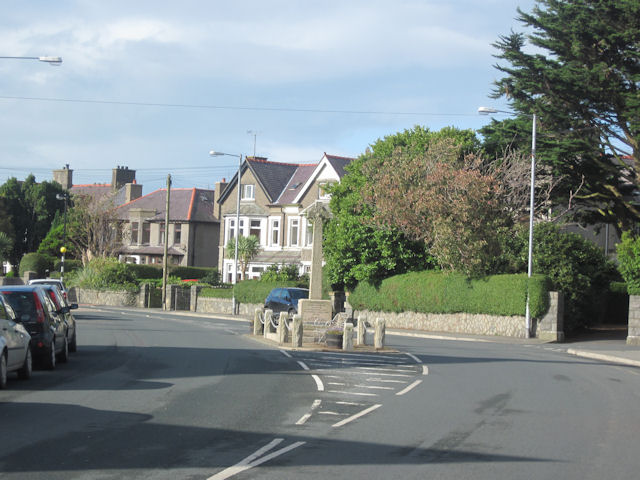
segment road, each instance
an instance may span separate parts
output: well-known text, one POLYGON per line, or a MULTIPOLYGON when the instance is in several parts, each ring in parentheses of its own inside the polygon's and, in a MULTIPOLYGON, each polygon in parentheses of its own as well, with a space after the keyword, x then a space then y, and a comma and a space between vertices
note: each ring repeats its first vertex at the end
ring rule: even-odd
POLYGON ((79 348, 68 363, 51 372, 37 369, 29 382, 11 378, 8 389, 0 392, 0 478, 7 479, 323 479, 327 478, 408 479, 570 479, 637 478, 640 464, 637 454, 640 428, 640 369, 601 363, 574 357, 555 346, 433 340, 395 336, 386 337, 395 352, 346 354, 332 352, 284 351, 248 337, 249 328, 246 322, 106 308, 78 309, 79 348))

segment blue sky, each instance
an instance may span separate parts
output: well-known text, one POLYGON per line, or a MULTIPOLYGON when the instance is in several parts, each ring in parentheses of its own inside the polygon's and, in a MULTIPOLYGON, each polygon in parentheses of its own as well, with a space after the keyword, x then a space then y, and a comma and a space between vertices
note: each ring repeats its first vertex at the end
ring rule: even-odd
POLYGON ((487 98, 497 77, 494 41, 513 30, 523 31, 515 20, 517 7, 530 12, 535 0, 460 0, 222 1, 70 0, 46 1, 3 0, 0 4, 0 56, 62 56, 64 61, 59 68, 35 61, 0 59, 0 184, 13 175, 20 180, 32 171, 38 180, 51 180, 51 171, 68 163, 74 171, 74 183, 111 182, 111 169, 123 164, 136 171, 145 193, 162 186, 170 173, 175 187, 211 187, 223 177, 230 178, 238 166, 234 157, 209 157, 210 150, 253 155, 255 132, 256 154, 280 162, 315 163, 326 153, 356 157, 377 139, 419 124, 435 131, 447 125, 477 129, 490 120, 475 113, 479 105, 507 106, 487 98))

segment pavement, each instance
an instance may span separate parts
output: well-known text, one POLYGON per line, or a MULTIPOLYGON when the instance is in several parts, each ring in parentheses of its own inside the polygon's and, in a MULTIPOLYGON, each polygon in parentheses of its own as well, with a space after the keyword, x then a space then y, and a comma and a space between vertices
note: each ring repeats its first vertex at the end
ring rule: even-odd
MULTIPOLYGON (((576 356, 609 363, 623 364, 640 368, 640 346, 626 345, 627 330, 626 326, 603 325, 594 327, 562 343, 553 343, 557 348, 565 349, 567 353, 576 356)), ((412 330, 405 330, 387 329, 385 334, 449 341, 459 341, 541 345, 550 343, 535 338, 523 339, 509 337, 487 336, 441 333, 412 330)), ((144 310, 186 316, 201 316, 239 321, 249 321, 249 317, 219 314, 209 314, 180 311, 171 311, 167 312, 160 309, 146 309, 144 310)))

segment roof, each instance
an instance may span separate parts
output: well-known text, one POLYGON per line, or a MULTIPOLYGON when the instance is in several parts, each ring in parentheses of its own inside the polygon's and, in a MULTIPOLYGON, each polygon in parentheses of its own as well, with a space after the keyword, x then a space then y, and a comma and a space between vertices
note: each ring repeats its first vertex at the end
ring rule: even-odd
POLYGON ((81 185, 73 185, 69 190, 71 194, 78 195, 86 196, 90 197, 94 201, 98 201, 103 199, 109 195, 113 192, 111 184, 83 184, 81 185))
MULTIPOLYGON (((214 213, 214 190, 190 188, 171 189, 169 218, 169 222, 217 222, 214 213)), ((116 211, 118 219, 128 220, 132 209, 140 209, 156 212, 147 219, 153 221, 161 221, 165 220, 166 204, 166 189, 159 189, 118 207, 116 211)))
MULTIPOLYGON (((269 161, 265 158, 259 157, 246 157, 240 168, 242 176, 248 168, 252 173, 268 198, 269 203, 279 205, 288 205, 296 203, 301 193, 314 175, 318 166, 324 161, 328 162, 340 178, 346 174, 345 168, 354 158, 329 155, 325 153, 320 163, 308 164, 284 163, 269 161)), ((221 194, 219 202, 223 204, 237 183, 237 172, 221 194)))

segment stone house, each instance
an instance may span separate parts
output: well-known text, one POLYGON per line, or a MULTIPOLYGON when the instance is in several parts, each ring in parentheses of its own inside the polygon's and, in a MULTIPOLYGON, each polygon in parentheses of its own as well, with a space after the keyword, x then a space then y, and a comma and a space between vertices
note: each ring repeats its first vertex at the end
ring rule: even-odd
MULTIPOLYGON (((218 247, 218 267, 225 282, 232 282, 233 252, 226 252, 227 241, 235 236, 237 229, 243 236, 256 235, 260 241, 260 252, 247 267, 246 278, 258 278, 269 265, 293 264, 298 266, 300 274, 308 273, 311 265, 312 225, 304 215, 304 210, 316 202, 328 202, 330 198, 325 189, 327 185, 339 181, 345 174, 345 166, 353 159, 325 154, 317 164, 296 164, 273 162, 261 157, 246 157, 240 168, 240 179, 241 191, 239 229, 236 228, 238 173, 227 183, 221 182, 216 184, 216 217, 220 219, 220 235, 218 247)), ((246 277, 242 272, 238 272, 238 280, 246 277)))
MULTIPOLYGON (((191 188, 171 189, 170 199, 168 233, 168 263, 183 266, 216 267, 218 262, 218 251, 216 247, 219 235, 219 221, 214 215, 214 190, 191 188)), ((123 224, 123 245, 119 253, 119 260, 127 263, 150 264, 162 264, 164 251, 165 226, 167 189, 160 189, 121 205, 116 210, 116 216, 123 224)))

